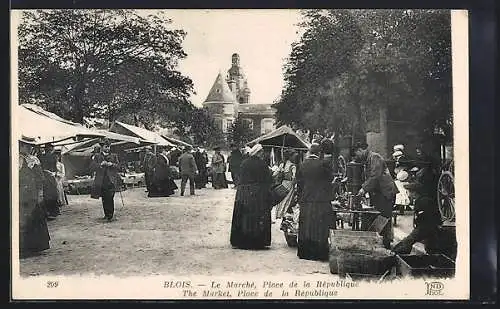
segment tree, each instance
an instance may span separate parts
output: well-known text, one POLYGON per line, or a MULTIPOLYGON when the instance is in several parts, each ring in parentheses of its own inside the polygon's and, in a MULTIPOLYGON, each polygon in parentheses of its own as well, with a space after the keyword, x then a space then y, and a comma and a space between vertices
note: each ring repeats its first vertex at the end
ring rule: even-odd
POLYGON ((188 115, 185 121, 190 124, 182 128, 184 129, 178 129, 176 133, 180 136, 183 136, 190 139, 192 144, 202 145, 206 147, 211 147, 219 144, 223 138, 223 134, 220 128, 216 124, 214 119, 206 108, 196 108, 189 112, 184 115, 188 115))
POLYGON ((321 132, 328 128, 340 134, 365 135, 371 120, 378 120, 379 110, 387 110, 390 119, 407 122, 424 136, 432 134, 437 127, 451 137, 451 35, 449 11, 439 10, 321 10, 304 12, 304 34, 299 41, 292 46, 292 51, 284 68, 286 82, 282 97, 276 106, 278 123, 321 132))
POLYGON ((189 97, 193 90, 192 81, 176 70, 179 60, 187 57, 181 45, 186 34, 183 30, 173 30, 168 27, 171 22, 163 13, 144 16, 133 10, 41 10, 24 12, 19 30, 19 85, 20 103, 35 103, 66 118, 82 123, 84 117, 97 116, 106 118, 111 121, 123 118, 134 118, 149 127, 159 123, 181 126, 185 125, 185 114, 194 108, 189 102, 189 97))
POLYGON ((243 145, 257 137, 256 135, 248 123, 246 122, 238 115, 238 116, 228 130, 227 136, 228 141, 236 145, 243 145))

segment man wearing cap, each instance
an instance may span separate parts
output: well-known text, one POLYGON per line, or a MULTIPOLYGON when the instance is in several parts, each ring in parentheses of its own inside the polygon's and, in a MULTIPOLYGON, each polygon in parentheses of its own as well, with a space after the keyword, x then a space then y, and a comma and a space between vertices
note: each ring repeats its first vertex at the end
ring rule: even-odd
POLYGON ((104 219, 109 222, 113 220, 114 212, 114 196, 117 188, 119 188, 121 184, 121 179, 118 173, 119 167, 119 163, 118 156, 114 153, 110 153, 110 140, 104 139, 101 143, 101 152, 95 155, 90 169, 95 172, 95 176, 91 193, 91 197, 97 199, 101 196, 104 213, 104 219))
POLYGON ((156 162, 156 157, 154 153, 152 152, 152 148, 149 146, 147 146, 143 161, 143 170, 145 174, 145 178, 146 188, 148 193, 154 193, 150 191, 152 191, 152 187, 154 178, 156 162))
POLYGON ((46 213, 43 207, 43 173, 39 159, 31 154, 33 145, 35 144, 35 139, 24 136, 19 140, 19 250, 20 258, 31 256, 50 248, 50 237, 46 220, 46 213))
POLYGON ((353 148, 357 161, 364 164, 365 181, 358 193, 358 196, 362 196, 369 192, 370 197, 370 201, 374 208, 381 213, 380 215, 388 219, 387 223, 381 232, 383 239, 384 246, 388 249, 390 249, 390 245, 393 239, 392 222, 392 211, 394 206, 396 195, 399 192, 390 173, 385 161, 381 155, 368 149, 368 145, 364 142, 358 142, 353 148))
POLYGON ((179 169, 181 177, 181 190, 180 195, 183 196, 184 194, 187 181, 189 180, 190 191, 190 195, 195 195, 195 177, 198 173, 198 168, 194 157, 191 153, 191 147, 185 146, 183 154, 179 158, 179 169))
POLYGON ((441 216, 438 209, 437 202, 436 189, 438 181, 438 176, 433 170, 431 162, 418 162, 418 170, 413 181, 404 186, 415 199, 414 209, 415 215, 414 223, 415 227, 411 233, 399 243, 394 246, 393 251, 399 254, 409 254, 413 246, 416 242, 426 242, 426 252, 432 254, 432 243, 428 240, 432 240, 433 236, 438 233, 438 228, 441 223, 441 216))
POLYGON ((330 225, 333 220, 333 214, 331 206, 332 194, 332 190, 331 183, 333 179, 333 171, 330 163, 320 159, 321 153, 321 148, 319 144, 313 143, 310 147, 307 158, 299 165, 296 177, 297 181, 297 192, 300 208, 299 223, 298 246, 297 254, 299 258, 310 260, 328 260, 329 245, 328 241, 330 225))

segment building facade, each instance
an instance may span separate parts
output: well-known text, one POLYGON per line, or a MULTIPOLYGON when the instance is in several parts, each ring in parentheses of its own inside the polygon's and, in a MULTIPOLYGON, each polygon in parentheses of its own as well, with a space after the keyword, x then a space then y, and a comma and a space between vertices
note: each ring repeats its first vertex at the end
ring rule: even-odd
POLYGON ((249 125, 255 135, 261 135, 269 132, 275 129, 275 110, 271 104, 257 103, 252 103, 250 99, 251 92, 245 75, 240 65, 240 56, 236 53, 232 55, 232 61, 231 66, 224 77, 221 72, 217 76, 212 87, 203 104, 209 111, 215 119, 217 125, 221 130, 226 134, 238 116, 249 125))

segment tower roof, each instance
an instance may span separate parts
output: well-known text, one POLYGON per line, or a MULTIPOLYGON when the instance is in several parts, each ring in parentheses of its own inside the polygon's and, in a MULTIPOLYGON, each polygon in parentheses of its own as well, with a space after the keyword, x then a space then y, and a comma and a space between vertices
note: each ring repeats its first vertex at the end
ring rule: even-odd
POLYGON ((227 84, 222 75, 222 73, 219 73, 205 101, 206 102, 235 102, 236 100, 235 96, 234 95, 227 84))

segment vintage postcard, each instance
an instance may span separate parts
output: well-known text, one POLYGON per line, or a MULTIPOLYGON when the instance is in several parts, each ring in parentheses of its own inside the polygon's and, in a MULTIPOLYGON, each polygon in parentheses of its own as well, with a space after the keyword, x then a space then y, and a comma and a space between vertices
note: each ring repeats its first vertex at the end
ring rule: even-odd
POLYGON ((12 228, 12 300, 82 299, 233 300, 386 299, 469 300, 468 12, 464 10, 396 9, 290 9, 152 10, 130 9, 47 9, 39 10, 11 10, 12 228))

